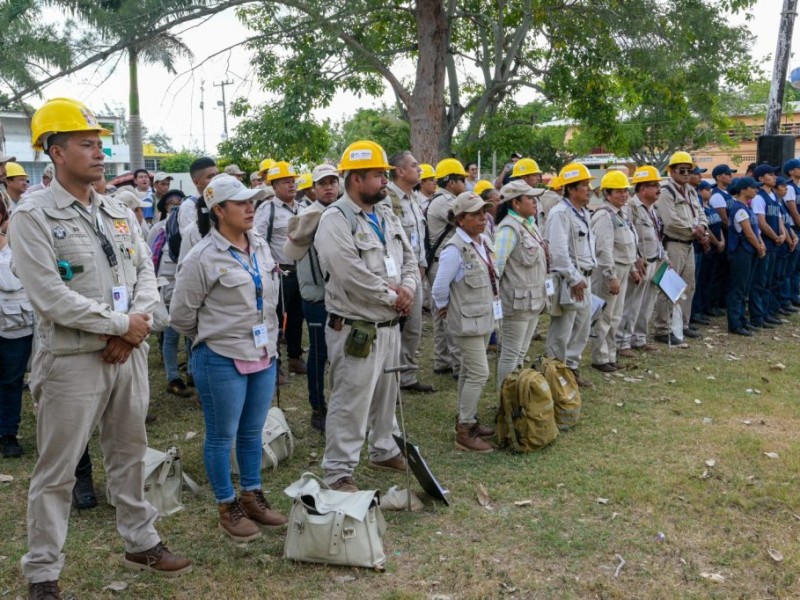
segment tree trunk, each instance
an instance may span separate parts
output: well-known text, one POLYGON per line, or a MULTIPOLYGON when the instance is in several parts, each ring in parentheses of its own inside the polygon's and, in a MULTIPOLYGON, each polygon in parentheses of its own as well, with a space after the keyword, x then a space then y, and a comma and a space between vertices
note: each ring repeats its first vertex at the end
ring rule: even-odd
POLYGON ((442 0, 417 0, 418 57, 415 83, 410 104, 407 108, 411 134, 411 149, 417 160, 434 164, 442 158, 450 156, 451 139, 446 133, 446 114, 444 89, 449 36, 449 26, 442 0))
POLYGON ((138 78, 138 51, 132 47, 128 49, 129 59, 129 79, 130 83, 129 102, 129 116, 128 139, 131 170, 144 168, 142 126, 139 107, 138 78))

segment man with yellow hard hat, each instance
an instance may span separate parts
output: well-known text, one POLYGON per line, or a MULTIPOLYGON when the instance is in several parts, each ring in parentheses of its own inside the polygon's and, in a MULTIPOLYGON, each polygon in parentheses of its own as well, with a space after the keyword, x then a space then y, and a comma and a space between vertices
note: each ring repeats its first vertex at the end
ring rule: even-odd
POLYGON ((590 181, 595 179, 584 164, 570 163, 563 167, 559 175, 564 188, 564 198, 550 211, 544 232, 544 236, 549 245, 551 261, 551 272, 558 276, 551 306, 551 320, 548 330, 545 348, 547 355, 565 363, 574 373, 578 384, 583 387, 592 387, 591 381, 580 376, 579 368, 582 353, 589 339, 592 307, 590 281, 597 264, 595 254, 595 241, 590 224, 590 215, 586 208, 589 202, 591 192, 590 181))
POLYGON ((10 204, 10 200, 6 192, 5 186, 6 178, 6 167, 7 163, 15 161, 17 157, 11 156, 6 156, 0 149, 0 196, 6 205, 6 207, 10 213, 11 208, 10 204))
POLYGON ((55 178, 48 188, 30 195, 14 212, 8 233, 19 277, 39 318, 39 347, 33 361, 30 385, 33 401, 38 402, 37 431, 38 459, 31 476, 28 504, 28 550, 21 562, 31 598, 61 598, 57 582, 65 560, 61 552, 65 542, 76 466, 94 429, 99 426, 110 497, 116 506, 117 528, 125 541, 124 566, 171 576, 191 570, 191 561, 171 554, 153 527, 159 512, 145 500, 142 462, 147 446, 145 419, 149 402, 147 340, 159 295, 148 248, 128 210, 117 201, 94 191, 91 184, 103 176, 104 164, 101 135, 109 135, 89 109, 77 101, 59 98, 46 102, 31 119, 33 147, 48 154, 55 166, 55 178))
POLYGON ((419 206, 425 214, 429 204, 436 190, 436 186, 435 171, 432 165, 425 163, 420 163, 420 180, 416 189, 418 196, 419 206))
POLYGON ((345 180, 345 194, 322 214, 314 242, 322 270, 328 277, 325 287, 325 304, 329 317, 325 331, 332 387, 326 422, 326 445, 322 464, 325 482, 334 489, 348 493, 359 490, 353 477, 368 430, 370 468, 405 474, 406 463, 391 434, 396 430, 395 409, 398 391, 396 373, 385 373, 383 369, 400 365, 400 317, 406 316, 411 309, 420 279, 417 259, 403 231, 402 223, 389 208, 380 205, 386 196, 388 162, 384 150, 375 142, 363 140, 351 144, 344 152, 338 168, 345 180))
POLYGON ((8 162, 6 165, 6 191, 10 200, 9 213, 12 213, 20 203, 23 195, 27 192, 29 185, 29 178, 23 167, 15 162, 8 162))
POLYGON ((668 178, 661 188, 658 199, 655 205, 663 222, 663 235, 662 239, 672 266, 687 284, 686 290, 679 303, 682 312, 683 326, 683 337, 674 339, 671 329, 672 302, 663 294, 659 295, 656 302, 654 323, 656 340, 664 343, 679 342, 686 338, 698 338, 702 336, 690 323, 691 306, 695 288, 695 258, 693 241, 697 240, 706 250, 709 246, 709 238, 707 218, 698 198, 696 190, 689 184, 689 179, 696 165, 688 152, 678 151, 671 155, 668 166, 668 178))
MULTIPOLYGON (((455 158, 446 158, 438 162, 435 169, 437 188, 426 211, 428 242, 426 253, 426 261, 428 265, 427 276, 428 282, 432 286, 438 267, 438 259, 446 243, 454 234, 456 228, 452 211, 457 196, 465 191, 465 181, 467 174, 462 164, 455 158)), ((434 335, 434 357, 433 372, 437 374, 453 374, 455 378, 461 361, 459 348, 447 330, 446 320, 438 316, 436 311, 433 311, 434 335)))
POLYGON ((296 184, 298 207, 299 210, 303 210, 315 202, 316 198, 315 193, 315 189, 313 185, 312 174, 307 172, 308 173, 302 173, 297 177, 296 184))

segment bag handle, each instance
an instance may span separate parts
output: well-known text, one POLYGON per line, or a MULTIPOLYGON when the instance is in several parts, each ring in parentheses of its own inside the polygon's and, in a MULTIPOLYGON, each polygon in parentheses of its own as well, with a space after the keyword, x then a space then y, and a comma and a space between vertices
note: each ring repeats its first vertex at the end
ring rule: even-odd
POLYGON ((277 456, 268 443, 264 443, 262 446, 262 450, 267 456, 270 461, 271 461, 273 470, 277 470, 279 461, 277 456))
POLYGON ((301 479, 306 477, 317 481, 322 488, 330 490, 331 489, 329 485, 324 482, 324 480, 319 477, 315 474, 311 472, 304 472, 301 477, 301 479))
POLYGON ((190 491, 196 496, 200 496, 200 487, 189 475, 182 471, 183 482, 190 491))

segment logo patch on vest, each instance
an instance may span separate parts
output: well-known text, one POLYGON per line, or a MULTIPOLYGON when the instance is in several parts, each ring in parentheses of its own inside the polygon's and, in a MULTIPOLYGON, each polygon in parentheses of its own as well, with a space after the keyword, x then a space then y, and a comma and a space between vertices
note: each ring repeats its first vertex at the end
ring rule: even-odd
POLYGON ((52 231, 54 238, 59 239, 63 239, 66 237, 67 233, 65 229, 61 226, 60 225, 53 228, 52 231))
POLYGON ((129 229, 127 221, 124 219, 114 219, 113 224, 116 232, 120 234, 129 234, 129 229))

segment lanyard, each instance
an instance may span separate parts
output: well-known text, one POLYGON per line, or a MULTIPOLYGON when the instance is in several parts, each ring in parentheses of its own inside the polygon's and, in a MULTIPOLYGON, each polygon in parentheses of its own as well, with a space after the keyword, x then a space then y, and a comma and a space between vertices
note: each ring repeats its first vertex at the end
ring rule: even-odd
POLYGON ((489 250, 484 241, 483 246, 486 255, 486 259, 484 259, 479 250, 477 245, 474 241, 469 243, 471 243, 481 261, 485 264, 488 270, 491 285, 494 297, 498 297, 497 280, 496 275, 489 250))
MULTIPOLYGON (((117 270, 118 263, 113 246, 108 238, 105 234, 98 208, 98 212, 90 213, 90 218, 93 223, 93 230, 97 236, 104 254, 117 279, 117 284, 119 281, 117 270)), ((73 206, 80 216, 81 209, 74 205, 73 206)))
MULTIPOLYGON (((379 226, 370 216, 367 216, 367 221, 370 226, 376 234, 380 240, 386 250, 386 240, 384 230, 384 224, 383 220, 379 226)), ((377 215, 372 214, 376 217, 377 221, 377 215)))
POLYGON ((577 210, 574 206, 567 198, 563 198, 564 201, 578 218, 583 222, 587 229, 587 241, 591 244, 591 228, 587 220, 581 212, 577 210))
POLYGON ((247 272, 251 277, 255 285, 256 297, 256 305, 260 315, 263 313, 262 280, 257 260, 257 256, 254 252, 253 256, 253 268, 242 260, 238 253, 232 248, 228 248, 230 254, 247 272))

